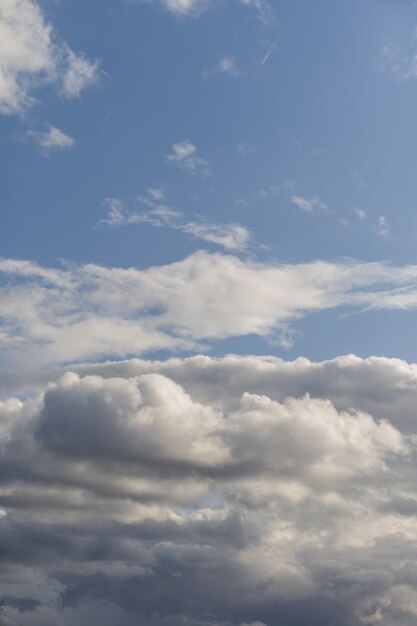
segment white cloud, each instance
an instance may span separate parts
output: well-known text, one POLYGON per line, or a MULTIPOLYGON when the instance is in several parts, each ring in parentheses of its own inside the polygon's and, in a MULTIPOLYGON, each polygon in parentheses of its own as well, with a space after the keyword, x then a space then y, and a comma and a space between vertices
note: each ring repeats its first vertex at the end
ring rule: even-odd
POLYGON ((293 204, 304 211, 312 213, 318 210, 327 210, 328 206, 317 198, 306 198, 302 196, 298 195, 293 195, 291 198, 293 204))
MULTIPOLYGON (((142 3, 146 2, 154 2, 158 1, 163 8, 177 17, 197 17, 211 6, 218 4, 218 0, 127 0, 131 2, 138 1, 142 3)), ((255 11, 258 19, 265 25, 271 23, 274 19, 274 17, 271 5, 267 0, 237 0, 241 5, 255 11)))
POLYGON ((50 126, 48 130, 44 132, 29 132, 29 135, 33 137, 42 148, 46 150, 67 149, 73 147, 75 143, 74 138, 54 126, 50 126))
POLYGON ((196 147, 189 140, 172 145, 172 152, 166 156, 167 161, 175 164, 181 169, 190 173, 203 176, 207 176, 211 174, 211 166, 208 161, 198 156, 196 147))
POLYGON ((412 80, 417 78, 417 55, 415 41, 415 36, 406 45, 400 46, 393 43, 386 44, 382 50, 380 56, 380 70, 384 72, 389 72, 398 80, 412 80))
POLYGON ((69 98, 78 97, 83 89, 90 85, 94 84, 98 79, 98 61, 92 62, 83 56, 75 54, 72 50, 67 49, 67 63, 63 78, 62 91, 63 95, 69 98))
POLYGON ((256 12, 259 20, 264 24, 269 24, 274 20, 274 16, 271 4, 266 0, 240 0, 241 4, 249 8, 253 8, 256 12))
POLYGON ((4 114, 20 113, 33 104, 36 89, 47 83, 54 83, 66 97, 77 96, 84 87, 97 80, 98 64, 76 54, 65 44, 59 44, 54 38, 52 26, 46 22, 40 6, 32 0, 0 0, 0 112, 4 114))
POLYGON ((165 190, 161 187, 151 187, 147 189, 147 192, 151 197, 154 201, 160 201, 164 200, 165 196, 165 190))
POLYGON ((365 221, 367 218, 367 212, 363 209, 356 207, 353 210, 356 215, 360 221, 365 221))
POLYGON ((377 232, 380 237, 384 239, 389 239, 391 236, 391 234, 388 222, 386 217, 382 215, 381 214, 378 218, 377 227, 377 232))
POLYGON ((368 227, 374 232, 381 238, 387 240, 391 238, 391 233, 389 225, 387 218, 383 215, 376 216, 373 214, 371 223, 370 218, 368 212, 363 209, 355 207, 353 210, 356 215, 361 222, 368 222, 368 227))
POLYGON ((157 363, 140 361, 83 366, 84 375, 69 372, 43 389, 39 397, 21 402, 11 399, 0 402, 1 469, 0 504, 6 512, 0 520, 0 544, 2 551, 1 589, 12 605, 8 614, 12 624, 59 626, 139 623, 145 626, 232 626, 275 626, 310 623, 322 626, 381 623, 410 626, 415 618, 417 518, 415 411, 417 367, 394 359, 345 357, 318 364, 302 359, 289 363, 269 357, 231 357, 216 359, 201 357, 157 363), (398 417, 408 412, 408 432, 398 417))
POLYGON ((165 204, 160 204, 156 201, 161 197, 160 190, 150 189, 147 196, 139 196, 138 201, 151 209, 145 210, 128 212, 124 209, 123 202, 117 199, 107 199, 108 213, 107 217, 101 220, 98 225, 106 225, 114 227, 145 223, 157 227, 164 227, 189 234, 198 239, 219 245, 228 250, 244 250, 249 243, 251 236, 250 231, 242 225, 230 223, 222 224, 203 221, 192 221, 186 220, 183 213, 175 210, 165 204))
POLYGON ((176 15, 198 15, 207 8, 209 4, 209 0, 161 0, 164 7, 169 11, 176 15))
POLYGON ((235 77, 241 76, 241 73, 237 65, 236 60, 232 57, 222 57, 219 62, 218 67, 218 72, 229 74, 235 77))
POLYGON ((218 74, 227 74, 236 78, 243 76, 243 74, 239 68, 236 61, 234 57, 224 56, 219 61, 217 65, 214 70, 210 71, 206 70, 203 71, 202 75, 207 78, 207 77, 218 74))
POLYGON ((144 270, 100 267, 96 265, 68 266, 61 270, 42 269, 27 262, 1 261, 0 266, 4 279, 0 292, 0 311, 4 359, 16 362, 67 362, 102 355, 124 355, 145 353, 157 349, 196 349, 200 342, 254 334, 273 339, 287 337, 290 323, 312 312, 348 307, 358 310, 413 309, 417 306, 417 266, 392 267, 386 264, 344 260, 335 262, 318 261, 296 265, 263 264, 226 255, 200 252, 172 264, 144 270))

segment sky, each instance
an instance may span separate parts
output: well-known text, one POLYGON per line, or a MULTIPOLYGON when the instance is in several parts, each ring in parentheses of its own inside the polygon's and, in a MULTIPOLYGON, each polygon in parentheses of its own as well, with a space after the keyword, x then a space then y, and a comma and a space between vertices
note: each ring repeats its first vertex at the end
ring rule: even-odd
POLYGON ((291 0, 0 0, 0 593, 10 626, 185 626, 414 626, 417 619, 417 493, 416 489, 417 315, 417 124, 417 4, 409 0, 291 0))

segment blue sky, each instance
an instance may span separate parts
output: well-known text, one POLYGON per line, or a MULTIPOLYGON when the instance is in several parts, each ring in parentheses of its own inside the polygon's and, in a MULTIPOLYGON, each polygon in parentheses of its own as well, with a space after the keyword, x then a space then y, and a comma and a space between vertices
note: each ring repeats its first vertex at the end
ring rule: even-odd
POLYGON ((306 626, 413 626, 416 622, 417 490, 415 406, 417 402, 417 206, 417 4, 407 0, 290 0, 0 0, 0 602, 6 603, 9 626, 306 626))
MULTIPOLYGON (((67 98, 52 80, 42 86, 42 75, 23 76, 34 102, 3 117, 2 210, 1 247, 3 257, 25 259, 56 268, 63 258, 75 263, 139 268, 176 262, 199 249, 222 251, 222 246, 165 223, 157 227, 144 221, 127 225, 97 225, 106 218, 106 198, 118 199, 129 213, 146 209, 139 200, 149 189, 160 190, 159 202, 182 214, 180 223, 238 224, 247 229, 248 242, 225 251, 263 262, 297 263, 345 257, 403 265, 415 262, 415 129, 413 121, 417 85, 413 57, 417 49, 413 24, 415 6, 406 2, 356 1, 335 6, 331 1, 275 3, 266 9, 255 3, 227 2, 196 7, 191 3, 180 13, 157 2, 104 2, 97 5, 73 0, 67 2, 39 4, 46 23, 51 24, 54 45, 66 45, 94 66, 94 76, 76 96, 67 98), (188 144, 194 149, 195 169, 169 158, 173 145, 188 144), (62 145, 41 146, 51 126, 70 138, 62 145), (264 64, 265 53, 277 44, 264 64)), ((310 337, 309 323, 298 325, 298 337, 289 357, 300 353, 319 359, 353 351, 366 355, 386 353, 412 359, 416 348, 409 340, 414 315, 381 313, 340 320, 336 311, 328 322, 312 320, 314 340, 310 337)), ((278 347, 243 339, 232 350, 283 353, 278 347)))

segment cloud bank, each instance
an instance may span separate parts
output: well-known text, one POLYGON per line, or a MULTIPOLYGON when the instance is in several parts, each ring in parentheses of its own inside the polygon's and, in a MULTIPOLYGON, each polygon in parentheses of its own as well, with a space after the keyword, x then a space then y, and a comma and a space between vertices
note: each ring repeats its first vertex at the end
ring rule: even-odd
POLYGON ((417 512, 415 415, 417 367, 397 360, 346 357, 319 364, 300 359, 290 364, 273 358, 233 357, 218 360, 196 357, 159 363, 142 361, 83 366, 84 372, 66 374, 47 386, 37 398, 24 402, 11 398, 0 403, 0 501, 1 591, 7 600, 11 625, 113 624, 237 626, 260 624, 275 626, 378 624, 407 626, 415 623, 417 512))
POLYGON ((284 265, 243 260, 233 256, 200 251, 178 262, 141 270, 134 268, 108 268, 92 264, 81 266, 68 264, 61 269, 45 268, 27 261, 0 260, 0 274, 1 356, 6 365, 36 363, 40 365, 109 356, 134 356, 158 349, 199 351, 199 346, 210 341, 253 334, 275 341, 287 340, 289 324, 313 312, 341 308, 345 310, 414 309, 417 304, 417 265, 397 267, 378 262, 368 263, 354 260, 326 261, 284 265))

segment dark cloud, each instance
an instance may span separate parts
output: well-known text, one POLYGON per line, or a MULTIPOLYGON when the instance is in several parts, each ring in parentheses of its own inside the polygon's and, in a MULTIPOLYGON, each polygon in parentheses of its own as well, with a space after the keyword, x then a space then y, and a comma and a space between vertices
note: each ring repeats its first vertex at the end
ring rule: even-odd
POLYGON ((350 357, 317 364, 302 359, 290 364, 276 359, 230 357, 220 360, 200 357, 156 363, 140 361, 84 366, 46 386, 39 397, 25 402, 9 399, 0 406, 1 477, 0 482, 0 583, 3 597, 8 599, 10 624, 23 626, 114 625, 177 626, 187 624, 207 626, 291 626, 296 625, 345 626, 373 624, 409 626, 415 618, 417 510, 415 447, 412 401, 416 393, 414 367, 399 361, 350 357), (378 386, 385 402, 378 402, 378 386))

